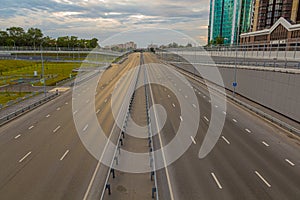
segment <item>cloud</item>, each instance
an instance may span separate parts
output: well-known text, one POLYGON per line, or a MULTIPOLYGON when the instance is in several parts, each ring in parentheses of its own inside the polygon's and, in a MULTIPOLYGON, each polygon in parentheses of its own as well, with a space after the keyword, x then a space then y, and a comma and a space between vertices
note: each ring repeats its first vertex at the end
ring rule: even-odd
POLYGON ((26 29, 30 27, 37 27, 42 29, 44 33, 54 37, 65 35, 76 35, 83 38, 97 36, 100 40, 113 34, 123 31, 147 27, 168 28, 184 32, 200 42, 203 43, 199 36, 207 37, 207 30, 209 7, 209 0, 188 0, 184 1, 174 0, 154 0, 150 1, 146 0, 50 0, 46 1, 38 0, 12 0, 3 2, 0 11, 0 28, 4 29, 11 26, 21 26, 26 29))

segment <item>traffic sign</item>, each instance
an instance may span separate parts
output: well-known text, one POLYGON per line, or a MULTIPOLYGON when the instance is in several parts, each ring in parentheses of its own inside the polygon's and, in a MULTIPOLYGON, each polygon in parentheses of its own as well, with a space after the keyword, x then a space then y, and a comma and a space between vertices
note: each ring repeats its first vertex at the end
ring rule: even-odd
POLYGON ((233 84, 233 87, 236 87, 237 86, 237 82, 233 82, 232 86, 233 84))

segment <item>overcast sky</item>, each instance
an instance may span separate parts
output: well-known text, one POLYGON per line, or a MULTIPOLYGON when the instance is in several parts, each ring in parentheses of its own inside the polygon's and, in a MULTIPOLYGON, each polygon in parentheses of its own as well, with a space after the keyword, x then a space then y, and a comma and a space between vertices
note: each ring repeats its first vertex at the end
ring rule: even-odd
POLYGON ((0 10, 0 28, 3 30, 12 26, 21 26, 26 30, 30 27, 36 27, 42 29, 44 34, 54 37, 69 35, 74 35, 83 38, 90 38, 94 37, 98 38, 101 45, 103 40, 116 34, 121 33, 114 39, 120 41, 135 40, 139 46, 144 46, 149 43, 162 43, 166 44, 174 39, 172 35, 177 35, 175 37, 185 40, 187 37, 177 33, 169 34, 166 29, 171 29, 180 32, 189 36, 201 44, 205 44, 207 39, 207 31, 209 8, 209 0, 0 0, 1 5, 0 10))

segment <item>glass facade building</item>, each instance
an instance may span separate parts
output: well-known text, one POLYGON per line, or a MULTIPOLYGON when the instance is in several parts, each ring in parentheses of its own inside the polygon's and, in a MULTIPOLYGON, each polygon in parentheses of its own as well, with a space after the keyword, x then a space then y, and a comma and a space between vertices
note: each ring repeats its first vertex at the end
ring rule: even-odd
POLYGON ((239 33, 249 32, 251 25, 251 20, 253 5, 253 0, 210 0, 210 8, 208 37, 208 41, 214 40, 219 36, 224 38, 224 44, 235 44, 237 40, 237 32, 239 28, 239 33))

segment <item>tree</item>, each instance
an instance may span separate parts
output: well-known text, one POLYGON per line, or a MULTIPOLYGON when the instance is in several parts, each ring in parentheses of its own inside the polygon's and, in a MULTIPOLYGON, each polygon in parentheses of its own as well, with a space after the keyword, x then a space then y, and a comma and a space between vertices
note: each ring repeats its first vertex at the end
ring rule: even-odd
POLYGON ((9 35, 9 39, 13 40, 14 41, 16 46, 24 46, 26 41, 25 37, 25 33, 23 28, 21 27, 9 27, 11 28, 7 28, 7 31, 9 35))
POLYGON ((43 34, 41 30, 37 28, 29 28, 26 35, 27 35, 27 42, 30 46, 33 45, 35 49, 36 45, 40 45, 43 37, 43 34))
POLYGON ((0 46, 4 46, 9 45, 7 44, 9 35, 8 34, 6 31, 0 31, 0 46))
POLYGON ((215 41, 216 41, 217 46, 218 45, 220 45, 224 44, 224 38, 220 36, 218 36, 215 41))
POLYGON ((92 48, 96 48, 98 45, 98 39, 96 38, 94 38, 90 40, 90 47, 92 48))

